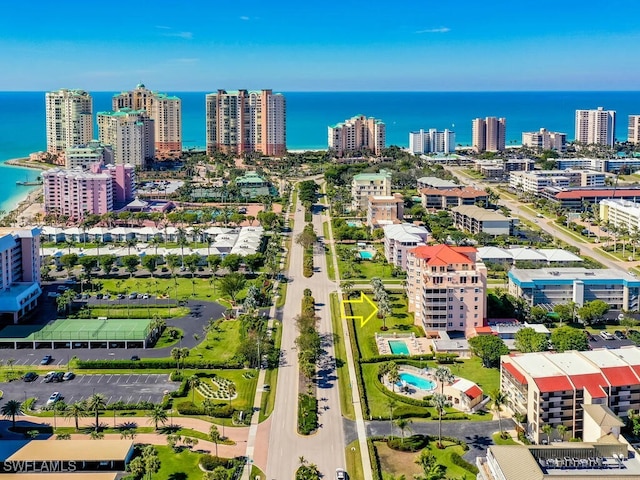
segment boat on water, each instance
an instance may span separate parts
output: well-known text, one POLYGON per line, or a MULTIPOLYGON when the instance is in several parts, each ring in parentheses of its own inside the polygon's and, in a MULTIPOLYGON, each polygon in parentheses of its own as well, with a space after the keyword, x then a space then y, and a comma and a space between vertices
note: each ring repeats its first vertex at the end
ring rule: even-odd
POLYGON ((40 180, 37 180, 33 181, 16 181, 16 185, 21 186, 36 186, 41 185, 44 183, 40 180))

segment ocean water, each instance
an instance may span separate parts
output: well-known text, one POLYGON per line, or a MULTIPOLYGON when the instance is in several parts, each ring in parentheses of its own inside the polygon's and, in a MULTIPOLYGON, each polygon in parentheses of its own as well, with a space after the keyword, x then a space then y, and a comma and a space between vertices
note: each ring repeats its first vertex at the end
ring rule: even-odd
MULTIPOLYGON (((408 146, 408 133, 423 128, 451 129, 456 131, 456 144, 467 145, 471 144, 471 122, 473 118, 491 116, 506 117, 506 138, 508 144, 520 144, 522 132, 543 128, 567 133, 568 140, 574 138, 575 109, 591 109, 599 106, 617 111, 616 138, 626 140, 628 114, 640 114, 640 92, 283 92, 287 101, 287 145, 290 150, 327 148, 327 126, 359 114, 378 118, 387 124, 387 145, 408 146)), ((0 92, 0 209, 9 209, 28 191, 28 187, 17 187, 14 182, 38 177, 37 171, 5 166, 1 163, 11 158, 23 157, 46 148, 44 92, 0 92)), ((183 142, 185 148, 203 148, 205 144, 205 92, 167 92, 179 96, 183 103, 183 142)), ((92 92, 95 112, 111 110, 111 97, 116 92, 92 92)), ((97 124, 94 132, 97 138, 97 124)))

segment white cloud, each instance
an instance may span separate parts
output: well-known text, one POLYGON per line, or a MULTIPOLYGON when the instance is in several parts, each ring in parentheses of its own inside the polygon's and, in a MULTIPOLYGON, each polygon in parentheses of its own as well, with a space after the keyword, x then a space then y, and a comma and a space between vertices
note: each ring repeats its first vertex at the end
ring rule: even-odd
POLYGON ((250 17, 246 16, 240 16, 239 18, 244 21, 249 21, 250 19, 250 17))
POLYGON ((170 30, 171 28, 172 27, 161 25, 156 25, 155 28, 160 29, 166 30, 170 30))
POLYGON ((168 33, 164 34, 164 36, 175 37, 181 38, 189 40, 193 39, 193 33, 191 32, 178 32, 174 33, 168 33))
POLYGON ((450 31, 451 29, 447 27, 438 27, 440 28, 436 28, 421 30, 414 32, 418 34, 433 33, 446 33, 450 31))

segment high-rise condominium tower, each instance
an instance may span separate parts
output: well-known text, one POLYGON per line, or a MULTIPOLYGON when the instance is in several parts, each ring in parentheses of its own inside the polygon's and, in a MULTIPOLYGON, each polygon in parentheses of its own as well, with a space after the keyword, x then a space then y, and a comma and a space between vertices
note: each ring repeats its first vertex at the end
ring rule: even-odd
POLYGON ((115 164, 130 164, 136 166, 145 167, 148 161, 152 160, 154 156, 154 122, 148 115, 145 110, 132 110, 128 108, 124 108, 115 112, 99 112, 97 116, 100 142, 107 145, 111 145, 113 152, 113 156, 115 164))
POLYGON ((640 144, 640 115, 629 115, 628 120, 628 136, 627 141, 635 145, 640 144))
POLYGON ((380 120, 362 115, 358 115, 337 124, 328 127, 328 143, 329 149, 333 150, 337 156, 341 156, 347 152, 355 152, 364 150, 368 150, 379 156, 386 145, 386 125, 380 120))
POLYGON ((206 140, 207 154, 212 155, 217 151, 233 154, 239 154, 251 152, 260 152, 264 155, 273 156, 285 155, 286 149, 286 104, 285 97, 278 93, 274 94, 271 90, 252 91, 244 90, 231 91, 219 90, 206 96, 206 140))
POLYGON ((576 142, 587 144, 594 144, 614 146, 615 124, 616 111, 605 111, 603 107, 599 107, 595 110, 576 110, 575 135, 576 142))
POLYGON ((474 151, 478 152, 491 151, 489 152, 503 151, 505 147, 506 118, 486 117, 485 119, 477 118, 472 121, 472 138, 474 151))
POLYGON ((112 102, 112 109, 116 111, 126 108, 133 110, 145 110, 154 123, 155 145, 155 152, 157 157, 166 157, 179 156, 182 150, 181 98, 152 91, 146 88, 144 84, 138 84, 134 90, 114 95, 112 102))
POLYGON ((67 148, 86 144, 92 140, 93 134, 92 105, 92 98, 88 92, 81 90, 74 90, 63 89, 46 93, 46 122, 47 152, 53 155, 61 154, 67 148))

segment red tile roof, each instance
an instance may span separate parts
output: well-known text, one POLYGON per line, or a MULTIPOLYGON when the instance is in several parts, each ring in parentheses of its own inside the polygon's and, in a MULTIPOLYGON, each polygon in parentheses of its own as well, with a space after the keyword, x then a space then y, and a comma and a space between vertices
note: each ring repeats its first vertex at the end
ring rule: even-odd
POLYGON ((478 386, 474 384, 473 386, 468 389, 464 392, 469 398, 474 399, 482 395, 482 391, 478 386))
POLYGON ((440 245, 426 246, 421 246, 414 248, 408 251, 418 258, 426 260, 427 265, 434 266, 444 266, 454 264, 466 264, 473 263, 472 260, 464 253, 469 253, 472 251, 477 251, 472 247, 454 247, 444 244, 438 244, 440 245), (470 248, 474 250, 467 250, 470 248))
POLYGON ((601 369, 603 374, 612 386, 617 387, 633 385, 637 385, 640 382, 638 378, 631 368, 626 366, 619 367, 606 367, 601 369))
POLYGON ((608 387, 608 381, 599 373, 590 374, 571 375, 571 380, 577 390, 583 388, 588 391, 592 398, 605 398, 607 395, 603 389, 608 387))
POLYGON ((568 377, 564 376, 555 376, 551 377, 534 378, 534 380, 540 392, 544 392, 551 393, 549 392, 568 391, 573 390, 573 386, 570 381, 568 377))
POLYGON ((491 327, 487 326, 482 326, 484 327, 475 327, 475 330, 476 334, 492 334, 492 332, 491 327))
POLYGON ((502 368, 510 373, 519 383, 524 385, 528 383, 525 377, 513 364, 504 362, 502 364, 502 368))
POLYGON ((640 189, 616 189, 614 195, 614 189, 600 190, 571 190, 559 192, 555 196, 556 199, 569 199, 589 197, 602 198, 627 197, 640 196, 640 189))

